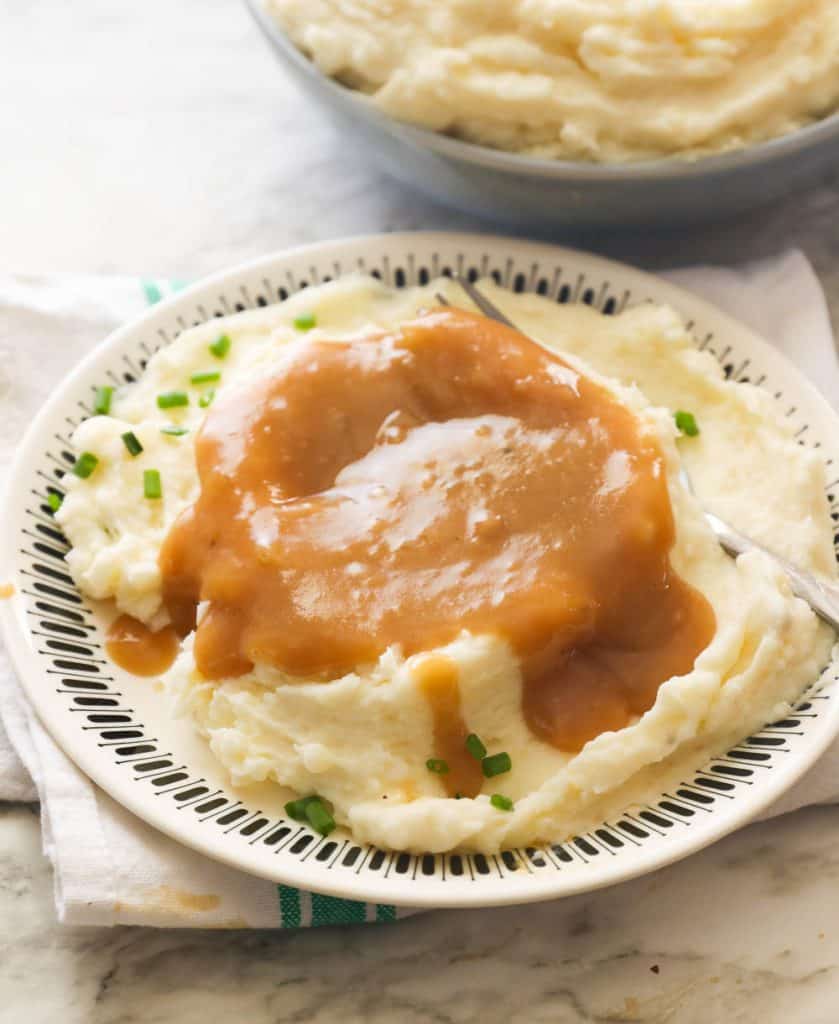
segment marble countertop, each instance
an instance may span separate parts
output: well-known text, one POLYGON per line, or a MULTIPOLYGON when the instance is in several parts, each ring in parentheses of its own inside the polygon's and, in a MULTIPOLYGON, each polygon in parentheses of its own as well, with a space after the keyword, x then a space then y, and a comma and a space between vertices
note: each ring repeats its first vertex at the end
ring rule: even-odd
MULTIPOLYGON (((49 869, 41 853, 37 808, 0 804, 0 1024, 191 1024, 213 1018, 262 1024, 296 1021, 399 1024, 525 1024, 630 1021, 687 1024, 794 1021, 798 1024, 832 1024, 839 1015, 839 807, 812 809, 745 830, 699 855, 649 877, 594 894, 536 907, 426 914, 394 925, 297 933, 65 929, 55 923, 49 869)), ((0 170, 0 257, 4 270, 122 272, 193 277, 292 244, 366 232, 421 228, 497 230, 496 226, 441 208, 386 179, 335 135, 281 73, 238 0, 150 0, 142 4, 0 0, 0 117, 5 141, 0 170)), ((825 286, 836 324, 839 318, 839 179, 741 221, 676 233, 553 237, 652 267, 705 260, 729 263, 798 245, 809 254, 825 286)))
POLYGON ((590 895, 525 908, 434 912, 389 925, 282 932, 156 931, 132 928, 70 929, 55 926, 48 869, 40 855, 37 817, 30 808, 8 807, 0 811, 0 1023, 17 1024, 203 1024, 208 1019, 239 1024, 332 1024, 564 1024, 622 1022, 653 1024, 788 1024, 834 1024, 839 1000, 839 896, 839 808, 812 809, 750 828, 677 865, 642 879, 590 895))

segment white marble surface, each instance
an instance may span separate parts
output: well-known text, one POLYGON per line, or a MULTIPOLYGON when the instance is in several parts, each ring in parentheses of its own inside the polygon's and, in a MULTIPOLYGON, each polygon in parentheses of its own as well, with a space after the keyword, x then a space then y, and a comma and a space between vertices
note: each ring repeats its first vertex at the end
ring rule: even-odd
POLYGON ((207 1018, 236 1024, 284 1024, 294 1022, 365 1024, 565 1024, 630 1021, 664 1024, 835 1023, 839 1001, 837 886, 839 879, 839 808, 812 809, 751 828, 672 868, 599 893, 533 907, 428 914, 391 925, 312 930, 295 933, 61 929, 54 924, 48 869, 40 856, 37 819, 29 808, 9 807, 0 812, 0 1023, 5 1024, 203 1024, 207 1018))
MULTIPOLYGON (((262 1024, 297 1021, 523 1024, 629 1021, 687 1024, 751 1022, 833 1024, 839 1017, 839 808, 813 809, 749 829, 678 865, 618 888, 541 907, 428 915, 391 926, 284 934, 62 929, 55 924, 49 871, 40 854, 36 809, 0 804, 0 1024, 191 1024, 208 1018, 262 1024)), ((142 5, 99 0, 0 0, 0 265, 7 270, 119 271, 194 276, 289 244, 363 232, 417 228, 492 228, 434 205, 383 178, 331 132, 281 75, 238 0, 147 0, 142 5)), ((563 239, 653 266, 706 259, 729 263, 797 243, 809 254, 825 283, 835 318, 839 316, 839 187, 834 183, 743 221, 684 234, 563 239)))

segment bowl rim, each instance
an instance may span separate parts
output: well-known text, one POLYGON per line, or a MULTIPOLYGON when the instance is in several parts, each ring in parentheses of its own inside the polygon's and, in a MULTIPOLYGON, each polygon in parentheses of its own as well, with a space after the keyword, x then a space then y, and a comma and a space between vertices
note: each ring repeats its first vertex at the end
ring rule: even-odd
POLYGON ((691 159, 674 156, 621 163, 590 163, 529 156, 455 138, 393 118, 374 107, 362 93, 349 89, 323 73, 293 42, 266 8, 264 0, 243 0, 274 50, 316 88, 324 92, 344 110, 419 148, 429 150, 448 159, 494 171, 537 178, 549 178, 572 183, 637 183, 666 180, 693 181, 716 175, 745 171, 790 158, 807 151, 835 142, 839 156, 839 110, 779 136, 740 148, 691 159))

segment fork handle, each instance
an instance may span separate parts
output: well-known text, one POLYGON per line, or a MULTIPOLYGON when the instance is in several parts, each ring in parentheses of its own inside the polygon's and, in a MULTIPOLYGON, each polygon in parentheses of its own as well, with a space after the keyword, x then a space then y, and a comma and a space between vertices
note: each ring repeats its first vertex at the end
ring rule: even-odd
POLYGON ((751 550, 759 550, 773 559, 781 568, 789 579, 793 592, 799 597, 808 603, 813 610, 836 631, 839 632, 839 585, 824 581, 798 567, 741 534, 728 524, 713 514, 706 512, 706 517, 722 547, 730 554, 736 556, 751 550))

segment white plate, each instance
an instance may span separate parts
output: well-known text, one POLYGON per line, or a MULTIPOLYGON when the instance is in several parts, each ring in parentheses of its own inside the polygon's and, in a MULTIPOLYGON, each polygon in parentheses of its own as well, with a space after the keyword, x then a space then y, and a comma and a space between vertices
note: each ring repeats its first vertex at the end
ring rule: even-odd
POLYGON ((684 782, 644 808, 611 820, 569 841, 490 856, 394 854, 362 846, 340 831, 325 839, 283 816, 281 790, 270 786, 235 791, 186 720, 172 721, 167 703, 149 682, 126 675, 103 658, 101 613, 81 598, 63 566, 66 543, 52 520, 45 498, 49 489, 61 491, 61 475, 74 460, 68 434, 89 411, 94 387, 107 380, 118 384, 138 377, 148 357, 191 325, 241 309, 276 301, 302 288, 356 270, 373 273, 397 287, 425 281, 443 272, 493 276, 510 289, 538 291, 559 302, 584 302, 609 313, 646 300, 669 303, 682 313, 700 347, 714 354, 733 378, 750 380, 768 390, 797 429, 800 441, 823 452, 831 485, 839 486, 839 421, 828 405, 788 362, 752 333, 705 303, 656 278, 598 258, 553 247, 490 237, 403 233, 318 245, 279 254, 209 278, 155 307, 136 322, 112 334, 59 388, 24 438, 10 477, 0 558, 0 579, 14 582, 15 596, 0 603, 5 639, 25 691, 54 739, 97 784, 140 818, 188 846, 239 869, 283 883, 338 896, 407 906, 486 905, 546 899, 595 888, 647 872, 695 851, 743 824, 794 783, 839 732, 838 665, 834 660, 786 721, 773 723, 721 757, 685 775, 684 782))

